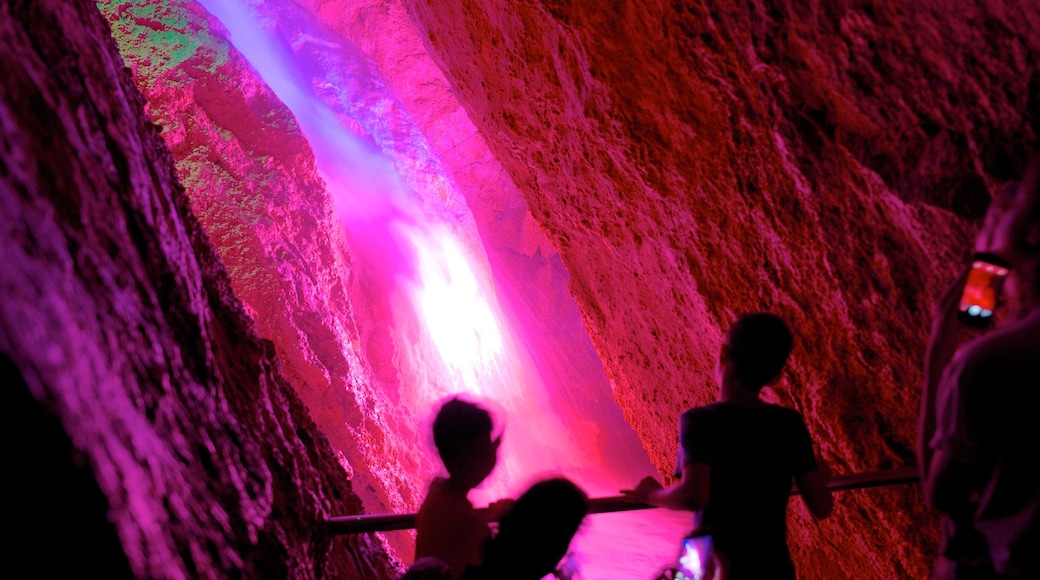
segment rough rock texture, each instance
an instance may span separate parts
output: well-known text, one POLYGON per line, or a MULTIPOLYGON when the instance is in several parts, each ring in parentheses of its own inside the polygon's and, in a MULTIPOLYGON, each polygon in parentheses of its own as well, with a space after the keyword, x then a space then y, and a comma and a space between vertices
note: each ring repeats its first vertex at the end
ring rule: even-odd
MULTIPOLYGON (((381 395, 383 382, 396 391, 397 373, 388 356, 377 355, 388 337, 367 330, 377 324, 359 325, 354 310, 360 303, 367 321, 387 316, 358 283, 323 181, 318 175, 313 154, 291 113, 227 40, 221 24, 200 5, 186 1, 99 2, 99 8, 112 24, 113 34, 141 92, 146 97, 148 115, 161 128, 194 211, 227 269, 236 294, 249 309, 260 335, 274 342, 284 372, 339 456, 369 512, 413 511, 421 499, 421 479, 402 478, 402 473, 431 473, 423 448, 409 444, 420 438, 381 395)), ((405 538, 396 540, 400 553, 411 555, 405 538)))
MULTIPOLYGON (((662 472, 671 470, 677 411, 713 398, 711 372, 721 333, 739 311, 773 309, 791 320, 799 338, 794 363, 775 399, 803 411, 824 455, 840 473, 911 465, 922 355, 931 304, 967 253, 974 225, 998 185, 1014 176, 1026 145, 1036 139, 1040 9, 1035 2, 859 2, 855 3, 719 2, 534 3, 413 0, 406 3, 470 116, 557 247, 571 275, 571 286, 615 388, 616 397, 662 472)), ((835 517, 818 527, 798 507, 793 532, 798 569, 808 578, 921 578, 934 549, 935 528, 915 486, 841 495, 835 517)))
MULTIPOLYGON (((714 398, 711 373, 721 334, 737 312, 769 308, 794 322, 799 340, 791 372, 770 397, 801 410, 837 473, 911 465, 920 365, 931 303, 967 253, 971 233, 992 192, 1016 172, 1024 146, 1038 134, 1040 10, 1034 1, 753 2, 616 3, 299 0, 372 56, 467 198, 492 262, 559 282, 561 260, 619 404, 663 474, 674 464, 675 418, 682 408, 714 398), (446 93, 444 79, 424 62, 435 57, 464 111, 446 93), (429 54, 398 28, 419 25, 429 54)), ((312 525, 320 515, 358 511, 339 461, 374 509, 413 507, 422 455, 386 393, 393 392, 400 370, 383 323, 385 303, 358 286, 309 151, 292 118, 226 43, 218 26, 194 2, 143 0, 101 3, 189 191, 192 207, 230 273, 225 276, 171 178, 170 159, 140 113, 140 102, 89 5, 49 0, 0 4, 3 246, 0 371, 13 389, 8 413, 38 427, 20 430, 52 450, 50 466, 18 448, 25 495, 55 497, 49 515, 71 515, 65 538, 95 537, 101 549, 73 553, 117 575, 194 576, 220 569, 275 576, 389 577, 390 566, 368 538, 355 538, 333 551, 312 525), (291 382, 339 453, 334 458, 290 391, 291 382), (229 280, 274 348, 263 348, 228 287, 229 280), (53 482, 73 481, 73 495, 53 482)), ((798 567, 804 578, 924 578, 937 534, 916 487, 841 493, 834 518, 818 526, 797 506, 792 532, 798 567)), ((559 300, 548 292, 529 303, 541 315, 559 300)))
MULTIPOLYGON (((344 243, 312 154, 290 112, 228 42, 232 36, 199 3, 143 0, 99 4, 146 100, 149 116, 162 128, 194 210, 228 270, 234 288, 255 319, 260 335, 273 340, 287 375, 340 456, 369 512, 416 510, 423 487, 436 468, 423 447, 429 408, 416 402, 413 391, 447 379, 428 369, 408 369, 411 345, 397 345, 387 300, 367 276, 356 252, 350 261, 340 252, 344 243)), ((552 405, 576 419, 566 421, 589 463, 622 474, 605 484, 610 493, 650 469, 645 453, 610 396, 609 383, 566 284, 566 271, 515 188, 458 103, 401 5, 377 2, 318 2, 306 7, 336 33, 315 38, 292 27, 312 19, 296 3, 267 1, 249 4, 266 23, 281 21, 301 62, 320 62, 309 71, 316 91, 332 101, 362 139, 390 158, 406 182, 444 184, 423 193, 434 198, 423 203, 462 215, 449 226, 468 233, 474 220, 484 240, 474 235, 470 243, 491 262, 500 299, 510 302, 513 327, 520 328, 543 379, 559 386, 552 405), (347 53, 346 62, 331 62, 347 53)), ((387 538, 402 560, 412 557, 411 537, 394 533, 387 538)))
POLYGON ((25 0, 0 4, 0 151, 3 161, 0 177, 0 367, 5 387, 5 423, 16 437, 7 437, 17 493, 11 527, 16 533, 11 569, 36 570, 42 576, 94 570, 109 576, 168 577, 303 577, 386 578, 394 571, 382 548, 367 535, 336 541, 324 534, 319 522, 328 515, 356 513, 362 508, 331 449, 278 367, 273 345, 260 340, 175 177, 173 162, 111 40, 109 29, 91 2, 60 0, 25 0))
POLYGON ((498 299, 504 303, 513 331, 519 334, 543 380, 551 389, 558 413, 574 423, 585 422, 587 427, 573 426, 583 444, 597 447, 587 452, 610 467, 627 464, 630 470, 645 451, 621 435, 589 436, 600 425, 609 432, 617 419, 589 402, 609 398, 609 382, 569 289, 567 272, 555 247, 550 243, 509 174, 504 169, 453 92, 450 84, 424 45, 422 37, 402 3, 380 0, 310 0, 303 2, 326 26, 354 42, 371 60, 424 137, 430 149, 464 199, 479 234, 494 276, 498 299))

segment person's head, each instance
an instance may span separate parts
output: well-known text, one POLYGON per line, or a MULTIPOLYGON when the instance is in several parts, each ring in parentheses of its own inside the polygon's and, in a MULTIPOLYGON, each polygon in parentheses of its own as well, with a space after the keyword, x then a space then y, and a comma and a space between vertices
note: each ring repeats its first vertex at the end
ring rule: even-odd
POLYGON ((720 355, 719 362, 720 383, 725 376, 734 379, 741 387, 757 391, 763 387, 775 383, 779 378, 793 346, 793 339, 790 331, 784 321, 775 314, 763 312, 741 315, 727 333, 720 355))
POLYGON ((1040 154, 1033 156, 1031 163, 1021 181, 1009 184, 995 197, 988 210, 976 241, 976 251, 991 253, 1003 258, 1010 266, 1009 279, 1014 283, 1006 285, 1006 289, 1013 302, 1017 297, 1019 302, 1040 302, 1040 154), (1016 296, 1018 292, 1027 296, 1016 296))
POLYGON ((476 404, 454 398, 441 405, 433 424, 433 434, 434 442, 442 461, 451 479, 468 489, 474 487, 488 477, 497 462, 497 451, 501 439, 492 439, 493 423, 490 413, 476 404))
POLYGON ((431 557, 425 557, 417 560, 407 570, 400 580, 453 580, 453 576, 449 567, 444 562, 437 558, 431 557))
POLYGON ((486 545, 483 565, 485 570, 497 577, 512 580, 537 580, 553 571, 566 554, 571 541, 589 510, 589 500, 584 491, 566 478, 552 478, 535 483, 520 497, 499 520, 497 535, 486 545))

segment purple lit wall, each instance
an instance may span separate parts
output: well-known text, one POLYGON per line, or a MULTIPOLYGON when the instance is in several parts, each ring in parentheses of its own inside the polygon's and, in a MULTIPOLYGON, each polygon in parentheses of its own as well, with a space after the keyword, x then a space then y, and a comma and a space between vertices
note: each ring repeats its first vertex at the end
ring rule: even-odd
MULTIPOLYGON (((480 208, 487 198, 515 208, 510 220, 531 222, 522 198, 494 161, 428 58, 419 74, 441 87, 439 99, 457 111, 449 139, 455 143, 471 142, 454 153, 456 163, 485 162, 482 183, 469 183, 470 195, 464 198, 451 168, 442 162, 393 90, 405 91, 413 100, 417 78, 397 87, 389 86, 374 62, 349 38, 326 28, 293 2, 269 2, 255 8, 236 1, 205 0, 199 3, 225 25, 230 41, 294 115, 310 145, 344 231, 357 283, 388 300, 390 313, 385 332, 391 336, 398 382, 396 392, 376 393, 378 406, 400 399, 393 412, 418 433, 427 430, 430 411, 447 396, 458 393, 473 395, 495 407, 506 429, 499 467, 489 482, 474 494, 478 504, 514 495, 535 475, 558 472, 578 480, 591 494, 611 494, 653 470, 637 438, 614 403, 608 383, 582 325, 578 310, 566 291, 567 276, 539 230, 529 222, 524 247, 494 246, 498 228, 516 230, 500 213, 477 223, 468 201, 480 208), (560 302, 535 313, 529 305, 548 296, 560 302), (546 281, 529 278, 532 269, 551 271, 546 281), (586 375, 560 371, 568 366, 591 369, 586 375), (485 244, 479 234, 487 231, 494 241, 485 244), (519 253, 534 247, 540 256, 519 253)), ((672 524, 648 542, 631 546, 637 555, 649 551, 665 563, 682 528, 672 524)), ((645 569, 649 560, 627 556, 591 573, 599 577, 625 577, 645 569)), ((420 488, 434 475, 428 469, 399 475, 420 488)), ((399 42, 420 46, 413 26, 395 32, 399 42)), ((641 516, 650 529, 662 526, 660 516, 641 516)), ((407 431, 390 434, 398 441, 407 441, 407 431)), ((407 544, 401 559, 411 558, 407 544)))
MULTIPOLYGON (((314 533, 320 517, 349 512, 413 511, 439 467, 428 443, 429 415, 442 397, 459 391, 487 400, 505 429, 503 462, 477 502, 513 493, 538 472, 563 472, 595 494, 613 494, 653 470, 667 477, 675 461, 675 418, 683 408, 713 399, 712 371, 721 333, 738 311, 780 311, 796 329, 797 345, 789 374, 766 396, 803 412, 823 454, 840 474, 910 465, 925 330, 934 298, 957 266, 990 195, 1015 173, 1039 126, 1040 7, 1014 1, 968 2, 955 11, 939 0, 796 5, 780 2, 624 3, 326 0, 147 0, 98 2, 143 101, 130 89, 90 3, 16 0, 1 5, 4 259, 1 345, 36 403, 53 414, 109 511, 105 522, 137 575, 384 577, 411 554, 409 533, 331 539, 314 533), (162 144, 140 118, 140 106, 159 128, 162 144), (184 195, 171 181, 170 152, 184 195)), ((935 526, 915 486, 842 493, 834 517, 819 524, 794 503, 789 534, 801 578, 922 578, 935 546, 935 526)), ((642 578, 670 557, 687 520, 643 511, 623 521, 598 515, 580 541, 587 577, 642 578)))
POLYGON ((0 376, 7 485, 5 574, 39 577, 172 578, 280 577, 333 577, 357 580, 393 576, 396 569, 377 540, 367 535, 334 540, 321 532, 320 521, 331 515, 357 513, 363 509, 334 452, 283 374, 273 344, 263 340, 232 290, 228 274, 192 212, 177 180, 169 150, 144 112, 144 101, 123 65, 104 19, 91 2, 37 0, 0 4, 0 261, 0 376))
MULTIPOLYGON (((414 46, 410 72, 395 85, 349 35, 331 29, 294 3, 266 3, 252 10, 237 2, 201 2, 223 24, 234 50, 214 40, 213 55, 237 50, 291 112, 310 145, 324 187, 311 187, 315 206, 333 205, 333 222, 311 232, 341 241, 347 259, 263 264, 271 270, 318 268, 335 282, 312 291, 321 294, 349 284, 351 309, 316 308, 304 325, 297 306, 298 280, 282 284, 285 301, 266 312, 270 292, 239 293, 254 311, 262 332, 277 318, 292 319, 293 335, 275 342, 287 352, 305 351, 306 365, 324 367, 301 389, 353 475, 360 471, 372 491, 359 490, 372 511, 414 510, 437 466, 428 446, 429 413, 444 396, 466 392, 492 405, 506 429, 501 463, 491 481, 475 494, 478 504, 517 493, 534 475, 566 473, 595 495, 612 494, 653 470, 643 448, 613 400, 609 384, 568 289, 566 271, 525 208, 524 202, 454 98, 399 8, 396 25, 379 29, 399 46, 414 46), (430 120, 421 128, 408 112, 425 100, 436 100, 449 117, 430 120), (367 405, 363 421, 347 422, 337 408, 353 404, 367 405), (344 352, 346 372, 337 377, 332 370, 344 352)), ((644 524, 647 530, 660 530, 608 568, 623 576, 668 561, 688 517, 657 515, 626 522, 623 516, 603 518, 585 543, 626 545, 610 531, 644 524)), ((178 164, 204 223, 208 212, 197 200, 229 195, 217 182, 197 180, 193 151, 178 164)), ((262 217, 275 229, 291 227, 293 210, 275 191, 257 187, 256 199, 279 213, 262 217)), ((410 536, 395 535, 389 537, 398 555, 407 562, 412 550, 410 536)), ((293 248, 291 255, 308 258, 307 239, 281 241, 293 248)), ((191 126, 212 115, 204 113, 165 124, 191 126)), ((163 122, 158 98, 152 100, 151 113, 163 122)), ((136 22, 125 13, 116 30, 136 22)), ((234 272, 242 256, 226 256, 234 272)), ((269 252, 259 252, 248 258, 263 263, 269 252)), ((191 44, 207 37, 194 31, 191 44)), ((201 10, 185 5, 204 22, 201 10)), ((142 64, 129 49, 130 63, 142 64)), ((167 7, 167 15, 184 13, 167 7)))

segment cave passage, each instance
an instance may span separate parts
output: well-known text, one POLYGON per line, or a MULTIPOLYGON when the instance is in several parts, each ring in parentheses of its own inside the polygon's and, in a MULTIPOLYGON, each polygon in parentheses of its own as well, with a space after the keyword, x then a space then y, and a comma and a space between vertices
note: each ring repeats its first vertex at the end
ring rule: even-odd
MULTIPOLYGON (((593 388, 573 389, 568 380, 537 364, 554 345, 540 342, 540 331, 523 327, 525 306, 524 293, 547 292, 503 267, 480 237, 480 227, 454 183, 451 170, 431 153, 431 148, 377 69, 352 41, 336 34, 291 2, 252 6, 236 0, 203 0, 199 1, 228 28, 230 40, 295 116, 315 155, 319 169, 343 226, 352 259, 361 267, 353 274, 390 299, 393 320, 387 321, 397 352, 395 358, 401 379, 399 395, 415 413, 411 423, 422 426, 429 420, 427 413, 446 397, 460 392, 489 403, 506 433, 498 467, 487 483, 474 492, 476 505, 515 495, 534 478, 549 473, 565 474, 594 495, 611 495, 654 471, 634 432, 620 413, 598 359, 593 388)), ((587 523, 576 544, 576 559, 591 578, 631 578, 659 568, 672 558, 677 540, 689 525, 689 515, 657 511, 643 514, 611 514, 587 523)), ((570 330, 583 324, 573 302, 553 324, 570 330)), ((574 348, 576 359, 593 352, 586 338, 574 348)), ((550 294, 566 294, 566 278, 555 278, 550 294)), ((589 366, 589 361, 577 361, 575 367, 589 366)), ((412 554, 398 553, 406 563, 412 554)), ((567 354, 553 353, 566 363, 567 354)), ((409 474, 425 480, 430 474, 409 474)), ((519 196, 509 202, 524 204, 519 196)))

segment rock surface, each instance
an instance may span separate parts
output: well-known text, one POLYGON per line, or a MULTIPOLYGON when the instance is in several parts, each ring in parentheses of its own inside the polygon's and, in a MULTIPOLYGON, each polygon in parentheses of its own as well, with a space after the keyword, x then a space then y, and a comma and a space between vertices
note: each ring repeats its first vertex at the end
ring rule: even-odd
MULTIPOLYGON (((231 290, 228 275, 188 204, 161 136, 143 112, 144 104, 94 4, 84 1, 36 0, 5 2, 0 8, 0 68, 5 82, 0 92, 0 232, 0 289, 0 363, 5 385, 5 424, 11 427, 16 489, 13 529, 19 529, 11 554, 43 576, 95 570, 113 577, 288 577, 389 578, 396 572, 381 545, 368 535, 336 540, 323 533, 320 523, 325 516, 358 513, 361 506, 335 454, 280 370, 273 343, 260 340, 251 320, 231 290), (18 434, 36 437, 27 446, 18 434)), ((242 241, 232 232, 209 232, 217 242, 242 241)))
MULTIPOLYGON (((429 406, 417 404, 413 392, 451 380, 428 369, 408 369, 415 356, 394 332, 389 301, 358 258, 341 253, 346 241, 330 209, 329 194, 315 167, 315 159, 290 113, 228 40, 234 36, 197 3, 154 2, 102 2, 100 6, 147 102, 149 115, 162 129, 195 212, 228 269, 233 286, 254 317, 261 335, 273 340, 288 376, 339 454, 369 512, 417 510, 422 490, 437 466, 426 451, 429 406)), ((539 345, 528 350, 545 379, 564 386, 552 401, 559 410, 570 409, 580 453, 625 475, 608 486, 611 494, 633 476, 652 470, 639 442, 612 401, 606 375, 566 286, 566 271, 515 188, 477 132, 424 47, 404 8, 393 3, 317 3, 309 8, 340 37, 310 35, 288 24, 282 33, 301 55, 300 66, 317 61, 328 67, 310 70, 316 92, 332 97, 355 132, 394 161, 406 182, 440 184, 424 203, 462 216, 449 224, 458 231, 479 230, 483 240, 473 235, 478 254, 486 252, 501 298, 510 301, 514 326, 525 330, 521 340, 539 345), (338 47, 311 59, 309 51, 338 47), (620 438, 618 425, 629 431, 627 439, 620 438), (436 172, 444 164, 452 169, 447 175, 436 172), (348 53, 345 63, 327 63, 348 53), (582 402, 597 400, 599 409, 582 402), (617 470, 616 464, 639 465, 617 470)), ((292 2, 263 2, 250 4, 263 22, 277 21, 299 25, 311 18, 292 2)), ((410 560, 413 546, 407 533, 387 535, 396 555, 410 560)))
MULTIPOLYGON (((952 11, 946 2, 784 3, 780 2, 622 3, 412 1, 405 3, 470 116, 561 254, 590 333, 614 385, 615 397, 664 474, 674 462, 674 420, 681 408, 713 399, 712 370, 721 334, 738 312, 767 309, 782 313, 797 330, 798 350, 775 399, 804 413, 824 455, 840 474, 912 465, 920 366, 932 302, 966 258, 975 222, 999 184, 1015 176, 1027 145, 1037 139, 1040 41, 1034 33, 1040 17, 1037 3, 968 1, 952 11)), ((841 494, 834 518, 816 526, 798 506, 792 532, 798 568, 805 578, 922 578, 935 547, 935 528, 915 486, 841 494)))
MULTIPOLYGON (((302 6, 363 49, 463 193, 494 268, 526 272, 540 289, 526 295, 528 324, 560 346, 591 343, 601 359, 567 370, 567 355, 544 363, 577 383, 605 369, 614 397, 663 475, 673 468, 676 417, 683 408, 713 400, 712 369, 722 333, 738 312, 770 308, 794 323, 798 341, 791 370, 769 397, 801 411, 838 474, 911 466, 924 339, 933 301, 963 261, 978 217, 998 187, 1016 174, 1026 145, 1040 133, 1039 8, 1035 3, 909 1, 795 5, 780 2, 620 3, 405 1, 299 0, 302 6), (587 331, 570 327, 558 288, 567 278, 587 331)), ((84 519, 108 546, 101 564, 117 572, 177 576, 228 568, 253 575, 391 577, 382 548, 363 536, 338 545, 312 533, 315 517, 359 511, 342 466, 372 511, 412 509, 430 465, 394 393, 403 370, 389 334, 385 300, 358 280, 307 144, 290 114, 228 45, 218 24, 193 2, 145 0, 99 3, 174 158, 192 208, 173 184, 169 158, 139 112, 140 102, 89 8, 50 1, 8 3, 1 8, 3 61, 3 196, 3 323, 0 368, 33 395, 11 409, 47 410, 60 425, 40 435, 62 454, 86 458, 53 472, 84 478, 84 519), (259 343, 230 286, 274 347, 259 343), (331 452, 292 393, 295 389, 332 443, 331 452), (195 213, 227 270, 225 275, 191 214, 195 213), (107 508, 114 524, 96 523, 107 508)), ((923 578, 936 546, 935 525, 915 485, 841 493, 834 517, 818 525, 796 504, 791 535, 800 578, 923 578)))
MULTIPOLYGON (((317 171, 314 155, 292 114, 229 42, 221 23, 194 1, 102 2, 98 6, 113 26, 113 35, 147 103, 148 115, 160 126, 194 210, 227 270, 235 291, 256 322, 258 333, 274 343, 285 374, 334 448, 368 510, 377 513, 415 510, 421 498, 421 480, 434 471, 422 447, 411 444, 423 438, 382 393, 397 390, 398 372, 392 363, 393 347, 380 321, 389 314, 379 296, 359 284, 326 188, 317 171)), ((402 555, 412 553, 408 536, 390 538, 402 555)))

